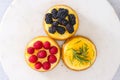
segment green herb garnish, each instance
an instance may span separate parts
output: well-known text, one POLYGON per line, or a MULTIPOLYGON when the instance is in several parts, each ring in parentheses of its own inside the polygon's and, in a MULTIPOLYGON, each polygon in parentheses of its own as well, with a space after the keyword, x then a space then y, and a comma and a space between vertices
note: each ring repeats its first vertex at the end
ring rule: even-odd
POLYGON ((74 43, 76 44, 80 42, 82 41, 80 40, 76 42, 74 43))
POLYGON ((88 55, 88 49, 89 49, 87 45, 88 44, 83 44, 85 45, 81 45, 83 46, 79 48, 79 50, 72 49, 73 53, 73 61, 75 59, 79 61, 81 63, 87 62, 91 63, 89 59, 88 58, 87 53, 88 55))

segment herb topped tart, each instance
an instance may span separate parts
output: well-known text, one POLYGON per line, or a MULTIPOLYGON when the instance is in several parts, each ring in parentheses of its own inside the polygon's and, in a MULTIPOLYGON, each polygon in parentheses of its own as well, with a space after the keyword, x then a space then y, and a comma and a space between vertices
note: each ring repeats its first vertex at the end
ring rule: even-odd
POLYGON ((52 39, 48 37, 42 36, 40 36, 35 38, 29 43, 28 44, 25 50, 25 57, 26 61, 31 68, 38 71, 42 71, 43 72, 48 71, 54 68, 58 63, 60 59, 60 49, 57 43, 52 39))
POLYGON ((83 70, 89 68, 94 62, 96 58, 96 48, 94 44, 88 39, 84 37, 80 36, 76 36, 74 37, 73 37, 67 40, 64 44, 62 48, 62 57, 64 62, 67 67, 73 70, 78 70, 76 71, 80 70, 83 70))
POLYGON ((65 5, 57 5, 52 7, 47 11, 47 12, 44 19, 43 23, 45 31, 50 37, 58 40, 64 40, 74 35, 76 32, 78 28, 79 24, 79 20, 76 12, 71 8, 65 5))

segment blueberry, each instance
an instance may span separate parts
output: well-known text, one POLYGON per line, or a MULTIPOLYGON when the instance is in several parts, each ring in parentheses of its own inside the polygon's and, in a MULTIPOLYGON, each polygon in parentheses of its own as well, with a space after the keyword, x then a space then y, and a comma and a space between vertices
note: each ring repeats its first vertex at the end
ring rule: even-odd
POLYGON ((56 32, 56 27, 49 27, 49 32, 53 34, 56 32))
POLYGON ((52 26, 58 26, 59 23, 56 21, 55 20, 52 24, 52 26))
POLYGON ((52 14, 51 13, 47 13, 45 16, 45 20, 47 24, 51 24, 53 22, 52 18, 52 14))
POLYGON ((76 19, 74 15, 73 14, 69 14, 68 17, 68 19, 71 25, 72 23, 72 25, 76 24, 76 19))
POLYGON ((68 10, 66 9, 62 9, 64 8, 60 9, 59 10, 57 14, 57 17, 63 19, 65 19, 66 16, 68 16, 68 10))
POLYGON ((66 19, 63 19, 62 21, 62 25, 66 26, 68 22, 66 19))
POLYGON ((57 32, 60 34, 64 34, 65 32, 65 28, 60 26, 57 27, 57 32))
POLYGON ((64 10, 64 8, 59 8, 58 12, 59 11, 64 10))
POLYGON ((57 19, 57 15, 58 11, 54 8, 51 12, 52 13, 52 17, 55 19, 57 19))
POLYGON ((74 32, 74 28, 69 22, 66 26, 66 28, 69 33, 73 33, 74 32))
POLYGON ((60 18, 58 18, 58 23, 62 25, 62 19, 60 18))

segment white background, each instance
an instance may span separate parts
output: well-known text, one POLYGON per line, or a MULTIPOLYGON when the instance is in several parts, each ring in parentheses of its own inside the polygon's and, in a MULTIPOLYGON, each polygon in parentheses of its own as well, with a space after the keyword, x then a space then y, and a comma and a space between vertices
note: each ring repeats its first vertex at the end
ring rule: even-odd
MULTIPOLYGON (((13 0, 0 0, 0 22, 2 18, 2 17, 4 14, 7 8, 10 4, 12 1, 13 0)), ((116 14, 117 12, 119 19, 120 17, 120 0, 109 0, 109 1, 113 6, 116 11, 116 14)), ((2 66, 0 63, 0 80, 9 80, 6 74, 5 75, 3 68, 2 70, 2 66)), ((120 67, 115 75, 116 76, 112 79, 115 80, 120 80, 120 67)))

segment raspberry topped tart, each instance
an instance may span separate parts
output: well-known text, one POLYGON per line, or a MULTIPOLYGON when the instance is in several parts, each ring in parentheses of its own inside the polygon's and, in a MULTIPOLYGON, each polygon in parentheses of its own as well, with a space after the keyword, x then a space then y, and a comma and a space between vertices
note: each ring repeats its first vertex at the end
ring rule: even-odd
POLYGON ((45 31, 50 37, 58 40, 64 40, 74 35, 76 32, 78 28, 79 24, 79 20, 76 12, 71 8, 65 5, 56 5, 52 7, 47 11, 47 12, 44 19, 43 23, 45 31))
POLYGON ((35 38, 29 43, 28 44, 25 51, 25 55, 26 61, 31 68, 38 71, 45 72, 43 71, 48 71, 54 68, 58 63, 60 59, 60 49, 57 43, 52 39, 48 37, 42 36, 40 36, 35 38))
POLYGON ((84 37, 80 36, 77 36, 73 37, 67 40, 64 44, 62 48, 62 57, 63 61, 67 67, 73 70, 80 71, 78 70, 83 70, 89 68, 94 62, 96 58, 96 48, 94 44, 88 39, 84 37))

